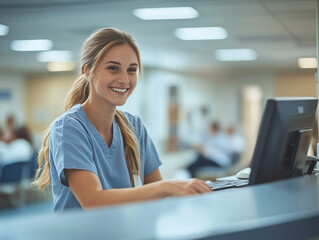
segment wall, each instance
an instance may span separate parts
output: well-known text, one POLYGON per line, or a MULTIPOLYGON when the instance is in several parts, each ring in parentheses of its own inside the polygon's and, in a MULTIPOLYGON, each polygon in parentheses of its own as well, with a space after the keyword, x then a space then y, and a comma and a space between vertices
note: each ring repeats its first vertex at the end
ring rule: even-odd
POLYGON ((276 92, 276 96, 285 97, 292 97, 290 96, 301 97, 306 96, 317 97, 317 84, 315 81, 315 72, 313 71, 306 71, 303 73, 281 73, 277 75, 276 80, 275 90, 276 92))
POLYGON ((38 147, 42 140, 42 136, 45 130, 51 122, 63 112, 64 106, 64 101, 65 97, 71 86, 76 76, 70 75, 64 75, 56 74, 58 75, 44 76, 29 76, 26 80, 26 89, 25 87, 26 95, 26 119, 28 124, 30 128, 34 134, 34 141, 38 147))
POLYGON ((10 94, 10 98, 6 99, 0 99, 0 127, 4 127, 5 122, 6 118, 9 114, 13 114, 16 118, 19 125, 25 123, 25 106, 26 108, 25 101, 25 83, 23 75, 14 73, 7 73, 2 71, 0 75, 0 91, 8 91, 10 94))

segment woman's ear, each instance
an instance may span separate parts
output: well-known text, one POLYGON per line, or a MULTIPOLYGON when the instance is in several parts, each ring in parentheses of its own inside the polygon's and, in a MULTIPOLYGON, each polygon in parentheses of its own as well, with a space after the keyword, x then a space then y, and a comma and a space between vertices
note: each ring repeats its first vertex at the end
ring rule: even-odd
POLYGON ((90 67, 87 65, 85 65, 84 68, 84 74, 87 79, 90 80, 90 67))

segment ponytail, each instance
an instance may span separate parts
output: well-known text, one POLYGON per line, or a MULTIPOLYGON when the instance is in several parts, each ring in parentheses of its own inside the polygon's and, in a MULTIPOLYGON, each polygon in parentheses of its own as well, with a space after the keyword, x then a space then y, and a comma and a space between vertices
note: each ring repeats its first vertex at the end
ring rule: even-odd
POLYGON ((68 93, 65 102, 65 108, 64 110, 65 112, 72 108, 75 105, 84 103, 87 99, 89 95, 90 88, 89 87, 89 81, 86 79, 84 74, 82 74, 74 83, 71 89, 68 93))
POLYGON ((137 138, 131 127, 131 125, 122 111, 116 110, 116 112, 115 117, 121 130, 122 136, 123 136, 124 148, 127 165, 128 166, 131 180, 132 186, 135 187, 134 177, 132 176, 137 175, 141 178, 141 167, 140 150, 140 146, 137 138))

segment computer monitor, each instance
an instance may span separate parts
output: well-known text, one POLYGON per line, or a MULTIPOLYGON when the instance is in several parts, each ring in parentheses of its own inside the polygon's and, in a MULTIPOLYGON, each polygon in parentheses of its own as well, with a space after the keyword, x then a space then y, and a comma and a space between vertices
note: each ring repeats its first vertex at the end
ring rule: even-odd
POLYGON ((318 100, 315 98, 278 98, 268 99, 263 115, 260 126, 256 144, 251 164, 251 172, 249 181, 249 185, 270 182, 303 175, 308 150, 312 136, 315 122, 315 114, 318 100))

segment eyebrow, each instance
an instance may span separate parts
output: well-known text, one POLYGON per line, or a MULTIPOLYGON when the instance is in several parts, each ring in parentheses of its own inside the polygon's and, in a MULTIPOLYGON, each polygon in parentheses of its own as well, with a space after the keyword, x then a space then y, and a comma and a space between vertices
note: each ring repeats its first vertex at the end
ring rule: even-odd
MULTIPOLYGON (((112 64, 121 65, 121 63, 114 61, 109 61, 104 64, 112 64)), ((138 66, 138 64, 136 63, 131 63, 130 66, 138 66)))

